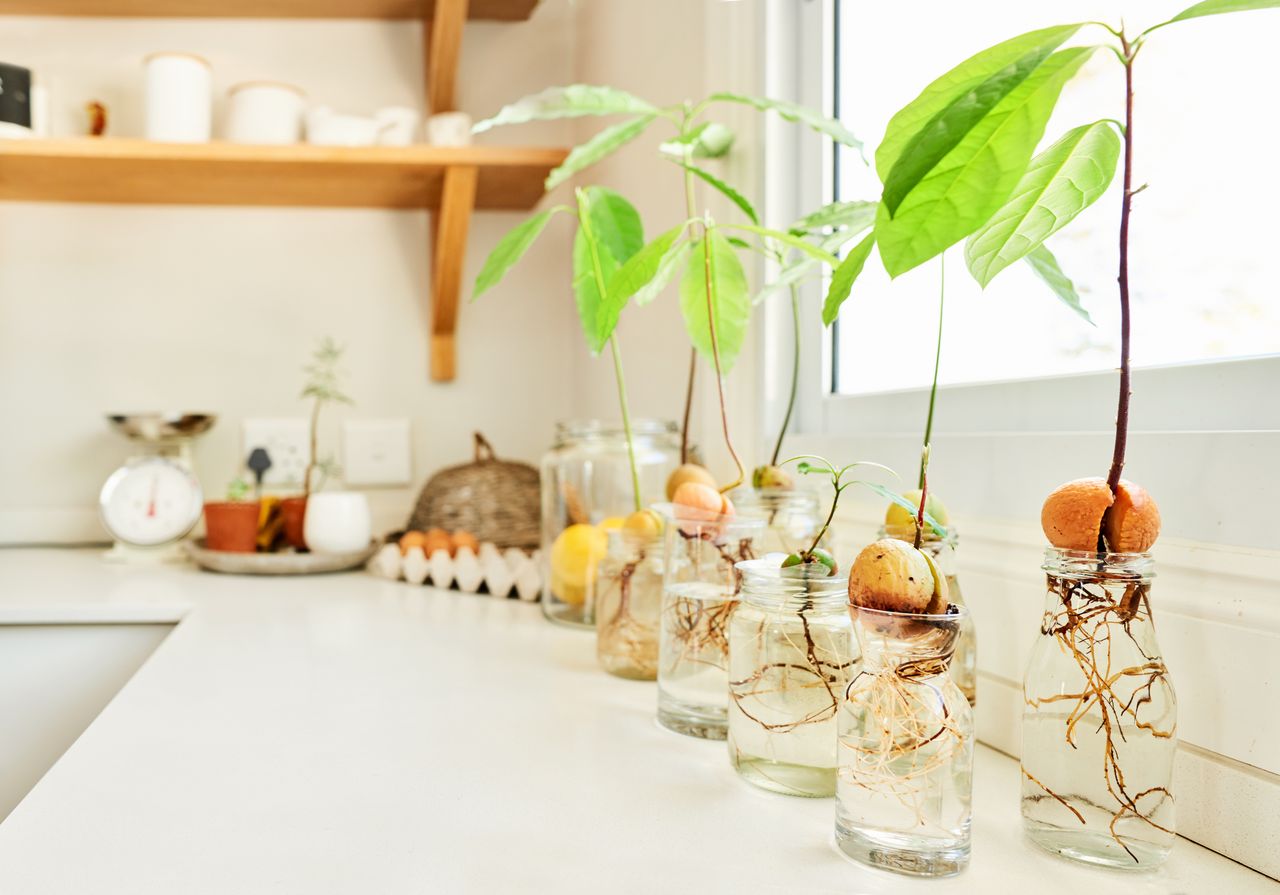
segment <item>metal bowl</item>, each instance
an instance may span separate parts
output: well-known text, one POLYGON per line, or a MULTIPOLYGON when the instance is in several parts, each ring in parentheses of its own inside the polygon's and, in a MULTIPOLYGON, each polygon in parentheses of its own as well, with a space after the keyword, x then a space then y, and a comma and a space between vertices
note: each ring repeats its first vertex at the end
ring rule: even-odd
POLYGON ((107 418, 112 427, 130 439, 153 442, 191 438, 209 430, 217 420, 214 414, 166 412, 108 414, 107 418))

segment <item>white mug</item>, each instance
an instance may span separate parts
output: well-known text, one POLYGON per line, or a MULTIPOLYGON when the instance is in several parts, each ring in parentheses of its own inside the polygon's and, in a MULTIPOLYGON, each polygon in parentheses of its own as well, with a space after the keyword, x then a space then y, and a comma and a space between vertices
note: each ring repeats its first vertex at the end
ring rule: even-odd
POLYGON ((383 108, 377 111, 374 116, 381 128, 377 139, 378 145, 399 146, 412 145, 421 123, 419 113, 413 108, 401 106, 383 108))
POLYGON ((236 84, 228 90, 229 105, 225 137, 230 142, 248 144, 293 144, 298 142, 301 136, 305 96, 299 88, 281 82, 254 81, 236 84))
POLYGON ((453 111, 434 114, 427 119, 426 126, 427 141, 432 145, 443 146, 466 146, 471 144, 472 118, 464 112, 453 111))
POLYGON ((361 493, 336 491, 311 494, 307 501, 304 522, 304 535, 307 546, 311 551, 319 553, 343 553, 361 550, 369 546, 372 534, 371 516, 367 498, 361 493))
POLYGON ((145 60, 145 135, 148 140, 167 142, 206 142, 211 138, 212 122, 212 75, 209 63, 201 57, 187 53, 162 52, 150 55, 145 60))

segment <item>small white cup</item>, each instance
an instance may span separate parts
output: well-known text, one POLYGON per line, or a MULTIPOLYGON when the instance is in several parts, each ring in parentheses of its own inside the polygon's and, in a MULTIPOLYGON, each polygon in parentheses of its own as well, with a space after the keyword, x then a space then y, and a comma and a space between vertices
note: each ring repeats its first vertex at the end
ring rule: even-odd
POLYGON ((426 122, 426 133, 428 143, 439 146, 467 146, 471 144, 472 118, 464 112, 452 111, 431 115, 426 122))
POLYGON ((314 108, 307 113, 306 119, 307 141, 313 145, 357 147, 374 145, 383 126, 375 118, 335 113, 327 107, 321 106, 314 108))
POLYGON ((281 82, 253 81, 235 85, 228 90, 229 104, 225 138, 233 143, 279 145, 298 143, 301 135, 305 96, 299 88, 281 82))
POLYGON ((384 108, 377 111, 374 116, 380 127, 377 141, 379 145, 396 146, 407 146, 412 144, 419 130, 421 118, 417 110, 409 107, 398 106, 384 108))
POLYGON ((315 492, 308 497, 304 522, 304 536, 309 550, 319 553, 342 553, 358 551, 367 547, 370 543, 372 533, 370 509, 366 497, 359 492, 315 492))
POLYGON ((212 76, 210 64, 201 57, 187 53, 162 52, 149 55, 145 60, 145 137, 152 141, 200 143, 209 141, 212 129, 212 76))

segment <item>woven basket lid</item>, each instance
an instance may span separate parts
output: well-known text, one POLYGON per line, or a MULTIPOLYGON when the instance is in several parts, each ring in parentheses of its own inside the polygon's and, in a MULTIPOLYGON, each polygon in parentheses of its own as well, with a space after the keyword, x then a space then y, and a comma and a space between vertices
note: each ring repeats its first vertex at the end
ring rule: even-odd
POLYGON ((528 464, 497 459, 491 446, 481 433, 475 432, 475 461, 441 470, 431 477, 424 486, 408 525, 409 530, 425 531, 432 528, 471 532, 482 542, 490 541, 501 547, 537 548, 540 537, 540 491, 538 470, 528 464))

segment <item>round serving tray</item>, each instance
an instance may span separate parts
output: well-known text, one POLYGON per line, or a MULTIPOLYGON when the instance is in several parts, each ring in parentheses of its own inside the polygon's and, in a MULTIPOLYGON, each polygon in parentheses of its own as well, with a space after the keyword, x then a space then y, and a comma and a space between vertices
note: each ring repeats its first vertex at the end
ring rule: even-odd
POLYGON ((361 568, 376 551, 380 544, 373 542, 363 550, 341 553, 305 553, 291 552, 269 553, 245 553, 209 550, 205 545, 205 540, 201 538, 188 543, 187 550, 192 560, 202 569, 222 573, 256 575, 304 575, 338 572, 361 568))

